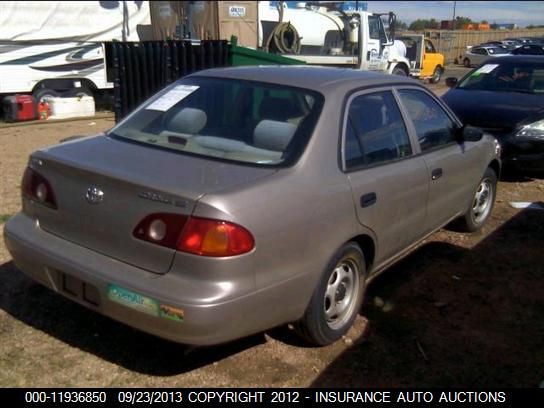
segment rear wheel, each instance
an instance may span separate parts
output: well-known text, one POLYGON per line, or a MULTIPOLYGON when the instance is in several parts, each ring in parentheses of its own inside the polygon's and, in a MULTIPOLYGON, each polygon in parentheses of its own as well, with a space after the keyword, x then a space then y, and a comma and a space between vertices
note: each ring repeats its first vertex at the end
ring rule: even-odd
POLYGON ((351 327, 357 316, 363 300, 365 286, 366 270, 363 253, 356 243, 351 242, 346 244, 340 249, 329 263, 326 270, 313 294, 309 305, 302 319, 297 323, 296 328, 299 334, 312 344, 324 346, 333 343, 342 337, 351 327))
POLYGON ((467 58, 466 57, 463 61, 463 65, 468 68, 469 67, 471 66, 470 60, 467 58))
POLYGON ((437 66, 434 71, 432 76, 430 80, 431 83, 435 84, 439 82, 441 78, 442 74, 443 71, 441 67, 437 66))
POLYGON ((57 91, 47 88, 42 88, 35 90, 33 93, 34 98, 36 99, 37 103, 43 102, 45 99, 59 96, 59 94, 57 91))
POLYGON ((462 219, 462 228, 464 231, 473 232, 478 230, 483 226, 490 216, 495 202, 497 181, 497 176, 494 170, 490 168, 487 168, 474 194, 470 207, 464 215, 462 219))

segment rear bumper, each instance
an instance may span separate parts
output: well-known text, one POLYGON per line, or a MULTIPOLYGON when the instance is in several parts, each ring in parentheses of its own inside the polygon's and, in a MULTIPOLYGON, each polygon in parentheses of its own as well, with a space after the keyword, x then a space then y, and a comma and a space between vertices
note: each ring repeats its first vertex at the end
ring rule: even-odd
POLYGON ((38 282, 72 300, 109 317, 151 334, 184 344, 205 345, 217 344, 249 335, 292 320, 294 316, 288 306, 283 307, 279 299, 286 299, 284 294, 301 282, 289 281, 282 284, 232 299, 202 299, 197 305, 184 301, 183 293, 192 290, 200 284, 173 273, 158 275, 113 259, 43 231, 36 221, 21 213, 10 219, 4 229, 5 242, 16 266, 23 272, 38 282), (112 287, 134 293, 158 306, 159 314, 112 301, 112 287), (159 310, 174 310, 175 320, 163 315, 159 310))

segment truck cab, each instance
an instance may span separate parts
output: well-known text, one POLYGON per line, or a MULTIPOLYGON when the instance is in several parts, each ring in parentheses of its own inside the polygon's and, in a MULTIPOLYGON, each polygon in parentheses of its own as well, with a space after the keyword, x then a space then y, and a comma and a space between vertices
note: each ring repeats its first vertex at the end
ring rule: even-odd
POLYGON ((406 48, 406 57, 409 61, 410 67, 410 76, 421 79, 427 79, 432 83, 438 83, 444 71, 445 63, 444 55, 436 51, 435 47, 431 40, 419 34, 404 34, 397 37, 397 41, 401 41, 406 48))

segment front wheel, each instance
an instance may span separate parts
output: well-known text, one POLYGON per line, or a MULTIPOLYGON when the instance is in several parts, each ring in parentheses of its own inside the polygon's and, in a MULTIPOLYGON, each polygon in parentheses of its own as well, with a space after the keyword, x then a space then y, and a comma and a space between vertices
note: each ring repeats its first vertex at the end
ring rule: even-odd
POLYGON ((397 66, 393 69, 392 74, 393 75, 407 76, 408 74, 404 68, 397 66))
POLYGON ((346 244, 340 249, 329 263, 326 270, 313 294, 309 305, 303 317, 295 326, 299 334, 312 344, 323 346, 333 343, 342 337, 351 327, 357 316, 363 300, 365 287, 366 271, 364 256, 358 245, 354 241, 346 244))
POLYGON ((462 229, 468 232, 474 232, 480 229, 490 217, 494 205, 496 194, 497 180, 497 176, 494 170, 490 168, 487 168, 474 194, 470 207, 464 215, 462 219, 462 229))
POLYGON ((470 60, 467 58, 466 57, 463 61, 464 66, 468 68, 471 66, 470 60))

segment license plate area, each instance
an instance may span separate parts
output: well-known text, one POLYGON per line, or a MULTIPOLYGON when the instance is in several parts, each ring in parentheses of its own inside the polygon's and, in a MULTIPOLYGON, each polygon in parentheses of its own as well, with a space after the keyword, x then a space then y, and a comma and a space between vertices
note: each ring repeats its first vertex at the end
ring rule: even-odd
POLYGON ((62 273, 61 274, 61 288, 63 292, 71 297, 76 298, 85 303, 95 307, 100 307, 100 297, 98 289, 94 286, 78 278, 62 273))

